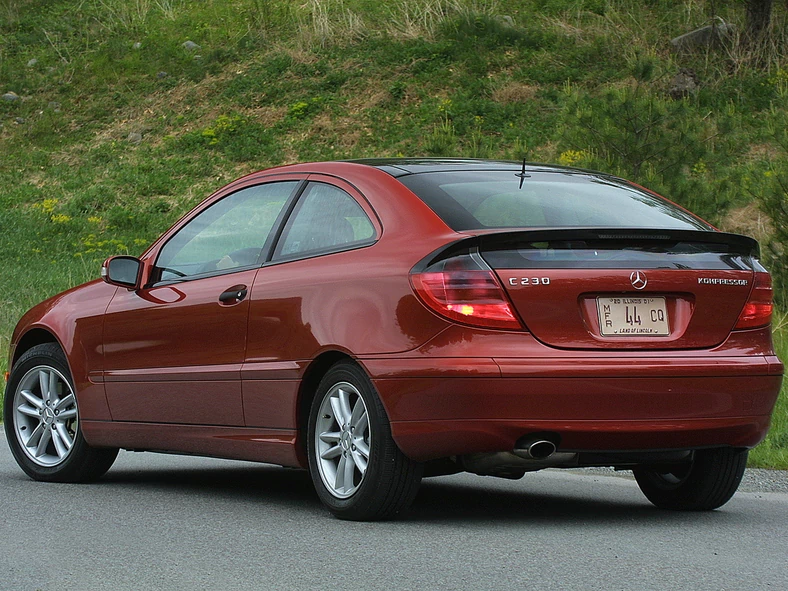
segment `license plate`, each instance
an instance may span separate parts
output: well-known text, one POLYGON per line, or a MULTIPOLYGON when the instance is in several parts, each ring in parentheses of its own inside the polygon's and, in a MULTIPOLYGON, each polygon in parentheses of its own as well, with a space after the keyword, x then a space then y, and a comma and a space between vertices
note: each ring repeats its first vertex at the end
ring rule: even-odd
POLYGON ((670 334, 666 304, 666 299, 662 297, 597 297, 597 304, 601 334, 605 336, 666 336, 670 334))

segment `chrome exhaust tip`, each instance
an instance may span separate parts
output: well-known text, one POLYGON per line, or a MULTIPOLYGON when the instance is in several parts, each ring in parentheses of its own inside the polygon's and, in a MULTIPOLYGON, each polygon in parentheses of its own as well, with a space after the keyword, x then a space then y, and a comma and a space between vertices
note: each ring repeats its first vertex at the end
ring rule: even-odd
POLYGON ((545 460, 554 454, 557 449, 556 444, 548 440, 540 439, 536 439, 536 440, 525 442, 519 447, 513 450, 516 455, 527 458, 537 460, 545 460))

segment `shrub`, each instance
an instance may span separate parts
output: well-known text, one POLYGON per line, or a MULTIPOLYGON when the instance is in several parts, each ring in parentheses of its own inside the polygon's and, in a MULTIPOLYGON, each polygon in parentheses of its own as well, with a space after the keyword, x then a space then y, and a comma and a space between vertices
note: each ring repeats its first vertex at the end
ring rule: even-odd
POLYGON ((700 119, 687 100, 674 101, 658 93, 647 83, 655 77, 657 64, 651 59, 638 59, 632 68, 632 78, 623 85, 606 87, 596 94, 566 85, 562 116, 563 126, 560 139, 562 153, 580 152, 585 155, 583 164, 623 176, 644 184, 691 209, 700 215, 715 220, 727 206, 733 190, 726 182, 724 175, 713 175, 709 169, 716 158, 709 140, 722 134, 717 127, 725 123, 724 119, 700 119))
POLYGON ((762 190, 756 195, 761 209, 771 219, 773 231, 771 238, 764 246, 763 257, 772 274, 777 302, 784 308, 788 305, 788 132, 786 128, 788 117, 784 115, 772 123, 771 130, 772 136, 779 150, 778 157, 773 160, 765 176, 767 180, 762 190))

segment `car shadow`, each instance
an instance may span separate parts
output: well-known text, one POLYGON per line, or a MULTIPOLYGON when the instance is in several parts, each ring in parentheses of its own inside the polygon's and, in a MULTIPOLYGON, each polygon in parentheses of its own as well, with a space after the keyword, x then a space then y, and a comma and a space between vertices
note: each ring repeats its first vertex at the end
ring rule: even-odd
POLYGON ((409 518, 420 521, 482 521, 486 522, 499 520, 531 522, 572 523, 593 521, 609 523, 614 522, 631 523, 633 519, 648 519, 662 514, 645 501, 637 502, 605 497, 604 486, 596 485, 599 497, 582 496, 586 491, 569 494, 563 493, 558 486, 550 491, 529 491, 529 483, 524 483, 521 490, 488 489, 483 479, 477 485, 472 484, 447 482, 435 479, 424 483, 410 512, 409 518))
MULTIPOLYGON (((552 488, 546 491, 541 481, 524 482, 518 489, 490 486, 491 480, 484 479, 456 481, 454 477, 425 479, 411 508, 400 517, 399 523, 513 523, 570 524, 599 523, 628 525, 658 522, 662 524, 702 523, 709 519, 730 521, 737 519, 737 513, 726 509, 710 513, 688 513, 660 511, 644 500, 622 499, 619 483, 579 476, 570 493, 562 491, 567 481, 551 481, 552 488)), ((229 465, 201 468, 174 468, 112 469, 99 483, 104 486, 134 485, 136 491, 151 490, 204 495, 214 500, 221 498, 227 502, 263 504, 275 507, 306 511, 311 514, 324 511, 315 493, 308 473, 304 470, 287 469, 269 465, 229 465)))
POLYGON ((276 503, 285 500, 289 502, 299 502, 312 501, 319 506, 308 471, 263 464, 259 465, 249 464, 243 465, 233 462, 228 462, 227 466, 213 465, 207 467, 193 468, 176 467, 164 469, 160 467, 133 469, 123 468, 110 470, 97 484, 108 485, 133 484, 136 488, 151 489, 164 489, 209 495, 213 498, 220 497, 242 501, 252 500, 256 502, 265 501, 276 503))

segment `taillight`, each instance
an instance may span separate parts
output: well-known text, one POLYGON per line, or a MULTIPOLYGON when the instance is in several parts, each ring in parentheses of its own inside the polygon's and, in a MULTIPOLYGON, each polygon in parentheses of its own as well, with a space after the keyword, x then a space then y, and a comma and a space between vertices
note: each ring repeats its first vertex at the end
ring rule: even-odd
POLYGON ((443 317, 468 325, 490 328, 521 329, 522 325, 516 317, 508 300, 495 274, 478 254, 463 254, 440 261, 430 266, 421 272, 410 274, 411 282, 415 292, 426 305, 443 317))
POLYGON ((770 324, 773 310, 773 294, 771 276, 765 272, 755 272, 754 284, 749 297, 740 314, 735 329, 746 329, 762 327, 770 324))

